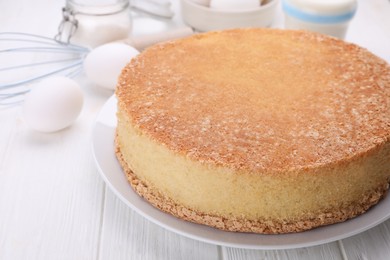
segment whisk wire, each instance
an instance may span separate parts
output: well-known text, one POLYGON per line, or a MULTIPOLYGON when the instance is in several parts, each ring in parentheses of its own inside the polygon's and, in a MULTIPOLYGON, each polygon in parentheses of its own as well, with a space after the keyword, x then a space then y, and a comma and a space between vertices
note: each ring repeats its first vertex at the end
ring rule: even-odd
POLYGON ((58 45, 62 46, 66 48, 71 48, 89 51, 89 48, 82 46, 69 43, 65 43, 48 37, 27 33, 13 32, 0 32, 0 41, 13 41, 22 42, 37 43, 47 45, 59 46, 58 45), (21 37, 25 37, 23 38, 3 38, 4 36, 7 37, 12 36, 21 37))
POLYGON ((51 64, 64 63, 77 60, 81 60, 80 59, 78 56, 77 58, 63 59, 48 61, 42 62, 30 63, 13 66, 0 68, 0 72, 3 71, 18 69, 32 67, 43 66, 51 64))
POLYGON ((4 106, 15 105, 23 102, 22 98, 18 99, 17 98, 26 94, 31 90, 24 90, 22 91, 10 93, 0 94, 0 106, 4 106))
POLYGON ((43 78, 59 73, 75 67, 77 66, 81 66, 82 62, 83 61, 78 61, 76 62, 58 69, 53 70, 46 73, 40 74, 33 77, 29 78, 19 81, 11 83, 0 85, 0 90, 8 89, 11 88, 29 83, 30 83, 43 78))
POLYGON ((22 103, 24 99, 24 95, 30 91, 29 84, 52 75, 59 74, 69 77, 73 77, 80 73, 85 56, 89 53, 90 49, 86 47, 60 41, 52 38, 28 33, 10 32, 0 32, 0 55, 12 58, 8 60, 0 57, 0 61, 7 61, 15 62, 24 60, 25 55, 38 54, 32 58, 42 57, 40 61, 22 62, 19 65, 14 63, 10 65, 0 67, 0 72, 6 73, 8 78, 12 69, 18 74, 18 70, 29 70, 30 74, 36 71, 39 72, 32 76, 12 82, 5 82, 0 83, 0 106, 7 107, 22 103), (15 53, 17 59, 8 55, 15 53), (28 69, 33 67, 33 71, 28 69))
POLYGON ((65 75, 67 77, 72 78, 76 76, 82 71, 82 67, 80 66, 76 67, 74 67, 76 68, 72 70, 65 75))
POLYGON ((0 50, 0 52, 45 52, 50 53, 48 52, 65 53, 73 53, 78 52, 83 53, 87 53, 87 51, 83 50, 72 49, 55 47, 15 47, 17 48, 12 48, 4 49, 0 50))
POLYGON ((4 100, 8 99, 21 95, 28 93, 31 90, 23 90, 25 91, 21 91, 12 93, 0 94, 0 100, 4 100))

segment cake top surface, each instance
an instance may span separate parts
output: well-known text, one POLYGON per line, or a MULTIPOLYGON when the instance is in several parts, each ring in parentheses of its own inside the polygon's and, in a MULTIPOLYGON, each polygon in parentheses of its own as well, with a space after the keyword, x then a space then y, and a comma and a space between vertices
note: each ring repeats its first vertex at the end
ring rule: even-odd
POLYGON ((388 64, 362 48, 327 36, 308 32, 267 29, 239 29, 219 32, 210 32, 156 45, 143 52, 125 67, 119 79, 116 94, 121 108, 125 110, 134 124, 151 137, 174 151, 203 162, 208 162, 237 169, 248 169, 253 171, 299 169, 336 163, 363 154, 379 145, 390 141, 390 68, 388 64))

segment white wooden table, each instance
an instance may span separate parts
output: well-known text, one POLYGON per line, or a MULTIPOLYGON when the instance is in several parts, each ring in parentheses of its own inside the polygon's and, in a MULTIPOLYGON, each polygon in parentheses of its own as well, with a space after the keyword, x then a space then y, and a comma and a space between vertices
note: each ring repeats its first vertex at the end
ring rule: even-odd
MULTIPOLYGON (((248 250, 223 247, 192 240, 166 230, 146 220, 124 204, 110 191, 102 180, 96 168, 91 151, 91 133, 94 120, 102 106, 112 93, 101 90, 90 84, 83 76, 76 78, 83 87, 85 103, 81 116, 72 127, 53 134, 43 134, 31 131, 22 120, 20 107, 0 108, 0 260, 34 259, 282 259, 390 259, 390 220, 361 234, 332 243, 306 248, 286 250, 248 250)), ((52 36, 56 33, 64 1, 44 0, 0 0, 0 31, 20 31, 52 36)), ((390 2, 386 0, 360 0, 359 10, 350 27, 347 40, 361 45, 390 62, 390 2)), ((282 14, 280 9, 274 26, 281 26, 282 14)), ((0 59, 1 66, 7 65, 0 59)))

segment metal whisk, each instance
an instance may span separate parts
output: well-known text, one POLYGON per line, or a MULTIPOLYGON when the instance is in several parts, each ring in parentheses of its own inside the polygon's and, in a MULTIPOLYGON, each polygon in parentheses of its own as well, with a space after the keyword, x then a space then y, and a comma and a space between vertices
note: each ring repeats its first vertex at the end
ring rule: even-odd
POLYGON ((83 60, 90 50, 84 47, 72 44, 65 44, 48 37, 40 36, 26 33, 2 32, 0 34, 0 106, 17 104, 23 101, 23 95, 30 91, 29 84, 41 79, 55 74, 70 77, 76 76, 82 69, 83 60), (27 75, 24 79, 20 79, 20 74, 27 75), (27 63, 23 60, 37 60, 27 63))
MULTIPOLYGON (((82 64, 90 49, 88 48, 69 43, 69 40, 72 35, 68 35, 65 43, 61 41, 61 37, 51 38, 27 33, 9 32, 0 32, 0 106, 11 105, 21 103, 25 94, 30 91, 30 84, 41 79, 55 74, 69 77, 73 77, 82 71, 82 64), (23 62, 27 60, 34 61, 29 63, 23 62)), ((170 0, 134 0, 132 3, 132 10, 145 12, 154 16, 166 18, 172 18, 173 12, 172 13, 170 0)), ((155 43, 159 39, 150 41, 151 40, 141 41, 143 45, 155 43)), ((61 23, 59 29, 59 36, 63 34, 61 23)), ((161 40, 167 38, 166 33, 162 36, 161 40)), ((131 41, 132 45, 137 43, 131 41)), ((187 34, 189 32, 183 31, 187 34)))

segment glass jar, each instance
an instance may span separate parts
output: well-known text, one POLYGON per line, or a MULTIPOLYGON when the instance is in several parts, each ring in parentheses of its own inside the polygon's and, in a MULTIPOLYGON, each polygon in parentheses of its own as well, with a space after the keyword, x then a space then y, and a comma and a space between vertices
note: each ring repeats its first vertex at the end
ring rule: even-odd
POLYGON ((129 0, 67 0, 66 5, 63 9, 63 20, 60 26, 57 38, 62 41, 69 42, 90 47, 94 47, 106 43, 127 38, 131 34, 132 24, 131 16, 129 6, 129 0))
POLYGON ((357 7, 357 0, 282 0, 282 5, 285 15, 285 27, 288 29, 298 29, 309 30, 325 34, 344 39, 348 28, 349 23, 355 14, 357 7))

